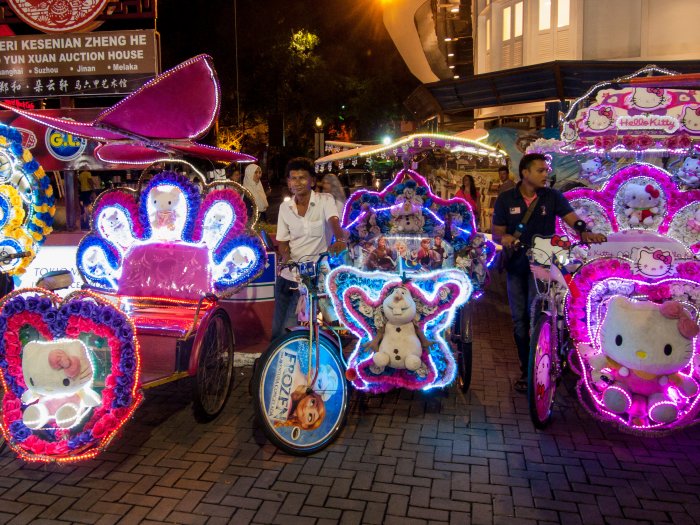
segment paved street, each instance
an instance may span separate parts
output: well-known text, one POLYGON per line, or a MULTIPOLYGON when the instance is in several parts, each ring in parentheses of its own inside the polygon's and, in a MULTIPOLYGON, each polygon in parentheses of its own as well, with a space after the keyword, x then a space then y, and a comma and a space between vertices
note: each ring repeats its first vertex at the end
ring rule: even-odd
POLYGON ((657 439, 648 439, 622 434, 593 420, 562 386, 552 427, 546 432, 535 431, 529 419, 525 397, 512 391, 511 382, 518 374, 503 291, 495 288, 477 306, 477 325, 473 387, 467 396, 452 390, 447 397, 399 392, 368 398, 362 404, 354 394, 348 423, 338 441, 312 458, 294 458, 278 452, 255 431, 248 385, 251 368, 237 367, 235 390, 222 416, 208 426, 195 423, 191 415, 189 385, 183 382, 147 392, 146 400, 119 440, 99 459, 75 466, 43 466, 23 464, 6 451, 0 457, 0 523, 280 523, 286 525, 321 523, 399 523, 403 525, 435 523, 513 524, 558 523, 574 524, 673 523, 677 525, 700 521, 700 428, 657 439))

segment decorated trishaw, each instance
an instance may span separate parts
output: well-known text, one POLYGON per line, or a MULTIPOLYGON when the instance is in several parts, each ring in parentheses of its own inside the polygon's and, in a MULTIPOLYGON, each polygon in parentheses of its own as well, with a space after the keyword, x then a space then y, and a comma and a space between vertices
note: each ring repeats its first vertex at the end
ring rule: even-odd
POLYGON ((262 272, 267 252, 252 228, 258 216, 253 197, 233 181, 201 186, 184 175, 155 166, 182 166, 173 156, 183 152, 225 161, 251 161, 247 155, 197 144, 191 140, 203 135, 215 120, 220 100, 219 86, 209 57, 199 56, 163 74, 89 123, 70 122, 25 112, 27 116, 58 129, 104 142, 96 149, 101 158, 124 164, 152 166, 143 172, 137 190, 116 189, 101 193, 93 207, 90 231, 79 244, 76 264, 86 286, 64 298, 41 288, 15 290, 0 302, 0 360, 4 387, 2 432, 12 449, 25 460, 69 462, 96 456, 112 439, 142 401, 142 390, 187 377, 191 378, 195 418, 210 421, 222 411, 232 386, 234 342, 228 305, 219 300, 236 292, 262 272), (198 104, 192 109, 191 97, 196 92, 198 104))
MULTIPOLYGON (((535 312, 529 391, 532 419, 540 427, 549 422, 561 362, 568 362, 578 375, 577 391, 584 406, 598 419, 615 423, 624 430, 647 434, 667 431, 697 422, 700 393, 698 320, 700 312, 700 185, 698 160, 700 125, 695 125, 700 106, 695 87, 700 85, 698 76, 631 76, 595 88, 573 106, 563 121, 562 141, 535 144, 536 151, 577 156, 581 166, 581 178, 587 185, 565 193, 579 217, 586 221, 591 230, 608 236, 605 243, 588 247, 576 245, 579 235, 560 222, 557 238, 539 239, 532 251, 535 274, 563 292, 550 294, 558 305, 545 309, 540 302, 532 307, 535 312), (562 338, 562 325, 568 333, 562 338)), ((652 67, 643 73, 660 73, 652 67)))
MULTIPOLYGON (((340 321, 358 339, 346 364, 340 347, 318 330, 291 334, 273 343, 260 359, 253 383, 254 402, 264 430, 274 444, 290 453, 310 454, 329 444, 342 428, 347 408, 346 378, 356 389, 378 394, 392 389, 427 390, 447 387, 459 376, 464 391, 468 388, 471 375, 471 318, 466 302, 479 296, 488 279, 488 267, 495 254, 494 244, 477 231, 473 210, 464 199, 435 196, 425 178, 415 170, 404 166, 383 191, 360 190, 350 195, 342 214, 342 224, 349 234, 346 262, 329 271, 319 286, 310 281, 302 265, 296 263, 302 286, 310 290, 312 298, 327 297, 340 321), (448 332, 456 343, 456 351, 450 346, 448 332)), ((443 135, 427 134, 409 136, 394 144, 341 152, 316 160, 317 169, 338 168, 339 158, 350 164, 364 157, 383 157, 402 166, 429 151, 464 152, 494 168, 507 160, 501 151, 476 141, 443 135)), ((316 309, 312 309, 311 324, 315 322, 316 309)))

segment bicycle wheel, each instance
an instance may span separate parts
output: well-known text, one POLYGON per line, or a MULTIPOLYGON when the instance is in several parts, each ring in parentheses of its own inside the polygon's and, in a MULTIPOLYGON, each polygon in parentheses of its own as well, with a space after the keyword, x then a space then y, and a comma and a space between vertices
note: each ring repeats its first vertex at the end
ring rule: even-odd
POLYGON ((342 362, 337 347, 325 338, 320 338, 318 342, 320 361, 318 376, 312 388, 306 387, 308 369, 315 366, 316 356, 314 351, 309 365, 309 350, 308 333, 291 333, 275 341, 261 356, 255 371, 253 381, 253 399, 256 415, 268 439, 281 450, 294 455, 309 455, 325 447, 335 439, 344 425, 348 407, 348 394, 342 362))
POLYGON ((557 349, 556 344, 556 338, 553 334, 552 319, 547 313, 541 313, 537 321, 531 339, 528 372, 528 396, 530 417, 536 428, 543 429, 549 424, 552 413, 552 409, 557 383, 556 378, 552 377, 552 368, 555 363, 557 349))
POLYGON ((472 342, 462 342, 457 342, 458 376, 458 386, 462 392, 466 393, 469 389, 472 377, 472 342))
POLYGON ((208 422, 214 419, 223 409, 231 391, 233 379, 234 346, 229 319, 222 310, 214 313, 207 324, 199 355, 196 375, 192 380, 193 407, 195 419, 200 422, 208 422))

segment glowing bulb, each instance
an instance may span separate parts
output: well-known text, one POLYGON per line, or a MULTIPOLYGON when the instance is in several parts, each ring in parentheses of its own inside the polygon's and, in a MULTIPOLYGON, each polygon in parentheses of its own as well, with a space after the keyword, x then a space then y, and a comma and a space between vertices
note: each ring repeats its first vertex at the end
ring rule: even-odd
POLYGON ((461 77, 458 75, 454 75, 453 77, 454 79, 458 79, 461 77))
POLYGON ((388 145, 390 144, 392 140, 390 136, 386 135, 388 136, 383 137, 382 142, 384 145, 388 145))
POLYGON ((450 57, 454 57, 455 54, 453 53, 448 53, 448 55, 446 56, 450 57))
POLYGON ((450 65, 448 66, 450 69, 454 69, 455 67, 455 65, 450 65))
POLYGON ((445 37, 444 40, 445 42, 449 42, 452 41, 452 38, 448 37, 445 37))

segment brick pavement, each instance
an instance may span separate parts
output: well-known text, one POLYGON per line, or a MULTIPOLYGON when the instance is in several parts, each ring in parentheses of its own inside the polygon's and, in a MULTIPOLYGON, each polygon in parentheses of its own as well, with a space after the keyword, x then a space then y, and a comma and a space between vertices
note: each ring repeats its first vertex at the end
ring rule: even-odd
POLYGON ((454 390, 447 397, 402 391, 360 400, 354 395, 347 426, 336 443, 311 458, 293 458, 278 452, 255 430, 247 387, 251 368, 237 369, 235 390, 222 416, 206 426, 192 420, 188 383, 182 382, 147 392, 147 399, 126 428, 122 437, 98 459, 75 466, 43 466, 23 464, 6 451, 0 457, 0 523, 237 523, 323 524, 328 523, 471 524, 564 524, 693 523, 700 521, 700 431, 693 429, 656 440, 627 435, 592 420, 565 388, 560 388, 552 427, 545 432, 535 431, 529 419, 525 397, 512 391, 511 382, 517 375, 515 352, 510 343, 508 316, 503 291, 496 286, 477 306, 474 377, 471 391, 466 396, 454 390))

